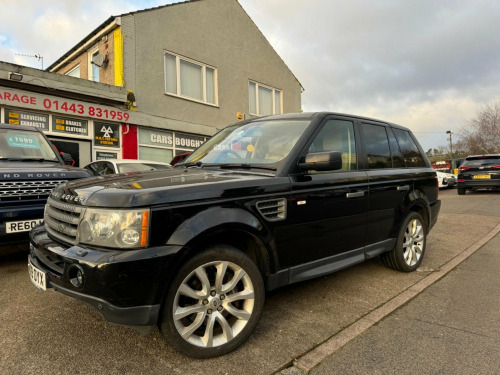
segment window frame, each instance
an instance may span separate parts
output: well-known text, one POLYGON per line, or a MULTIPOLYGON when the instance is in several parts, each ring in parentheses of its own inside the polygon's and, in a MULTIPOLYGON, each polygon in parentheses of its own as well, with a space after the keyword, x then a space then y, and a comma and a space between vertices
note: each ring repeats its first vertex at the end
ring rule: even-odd
POLYGON ((260 117, 265 115, 260 114, 259 101, 259 87, 263 87, 272 91, 273 104, 272 102, 273 109, 273 113, 271 115, 283 114, 283 89, 278 89, 268 85, 260 83, 257 81, 249 79, 247 89, 251 82, 255 85, 255 101, 256 113, 252 113, 250 110, 250 97, 248 98, 249 110, 249 115, 256 116, 260 117), (276 102, 275 98, 276 92, 279 92, 280 94, 279 112, 276 112, 276 102))
POLYGON ((98 81, 96 81, 94 80, 93 69, 92 59, 94 54, 99 53, 99 50, 98 45, 97 45, 92 48, 88 50, 88 80, 91 81, 96 82, 100 82, 100 76, 98 81))
POLYGON ((215 107, 218 107, 219 100, 218 95, 218 70, 216 67, 197 61, 167 50, 164 50, 163 60, 164 64, 164 93, 167 95, 184 99, 203 104, 215 107), (181 60, 201 67, 202 75, 202 90, 203 100, 184 95, 181 92, 181 67, 180 69, 181 60), (167 55, 175 56, 176 66, 176 93, 168 92, 167 89, 167 63, 166 59, 167 55), (214 73, 214 103, 207 102, 207 77, 206 70, 207 68, 212 69, 214 73))

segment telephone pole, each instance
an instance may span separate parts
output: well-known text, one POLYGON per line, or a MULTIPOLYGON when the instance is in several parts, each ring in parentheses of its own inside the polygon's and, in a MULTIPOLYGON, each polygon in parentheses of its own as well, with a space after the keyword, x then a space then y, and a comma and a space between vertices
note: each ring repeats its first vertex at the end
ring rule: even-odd
POLYGON ((451 171, 453 174, 455 167, 455 160, 453 155, 452 136, 453 132, 450 130, 445 132, 450 135, 448 139, 450 143, 450 152, 452 161, 451 164, 451 171))

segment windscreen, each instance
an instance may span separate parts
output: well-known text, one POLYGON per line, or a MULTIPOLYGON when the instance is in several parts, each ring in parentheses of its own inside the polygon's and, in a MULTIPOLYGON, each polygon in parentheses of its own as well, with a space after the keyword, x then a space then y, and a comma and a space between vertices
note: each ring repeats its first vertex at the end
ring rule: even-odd
POLYGON ((186 159, 184 163, 194 163, 198 162, 212 164, 246 164, 251 165, 276 163, 286 158, 310 122, 302 120, 276 120, 272 121, 259 121, 239 126, 233 126, 226 128, 205 143, 186 159))
POLYGON ((13 159, 17 160, 21 159, 41 159, 53 161, 58 161, 57 157, 51 146, 47 141, 40 133, 11 129, 0 129, 0 159, 13 159))

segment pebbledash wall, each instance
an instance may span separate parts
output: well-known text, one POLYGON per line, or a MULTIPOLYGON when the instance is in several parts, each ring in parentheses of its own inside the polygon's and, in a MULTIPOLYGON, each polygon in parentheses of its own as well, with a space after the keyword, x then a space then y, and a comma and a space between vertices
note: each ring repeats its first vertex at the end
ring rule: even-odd
POLYGON ((145 114, 128 109, 126 88, 89 81, 12 64, 0 62, 0 121, 4 123, 37 127, 45 133, 60 151, 72 154, 76 166, 83 166, 94 160, 114 158, 137 158, 139 148, 142 148, 143 159, 152 158, 160 151, 169 155, 192 151, 206 140, 207 136, 170 131, 144 126, 156 120, 145 114), (143 128, 139 137, 137 131, 138 127, 143 128))

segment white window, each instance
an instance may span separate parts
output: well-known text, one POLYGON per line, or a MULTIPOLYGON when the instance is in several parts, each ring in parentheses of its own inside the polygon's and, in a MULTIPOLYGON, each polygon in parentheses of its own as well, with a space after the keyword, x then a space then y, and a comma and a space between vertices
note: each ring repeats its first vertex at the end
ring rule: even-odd
POLYGON ((88 68, 89 66, 88 73, 88 79, 95 82, 99 82, 99 66, 96 65, 92 63, 93 59, 99 55, 98 47, 97 46, 88 52, 88 68))
POLYGON ((274 88, 257 83, 258 82, 249 81, 248 91, 249 93, 249 113, 253 115, 262 116, 282 113, 282 91, 274 88))
POLYGON ((173 95, 212 105, 217 105, 217 71, 215 68, 168 52, 165 55, 165 90, 167 94, 173 95))
POLYGON ((80 72, 80 65, 78 65, 66 73, 67 76, 70 76, 74 77, 79 78, 81 77, 80 72))

